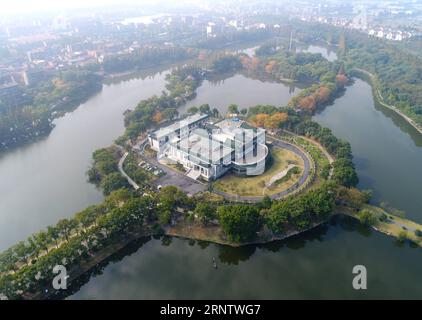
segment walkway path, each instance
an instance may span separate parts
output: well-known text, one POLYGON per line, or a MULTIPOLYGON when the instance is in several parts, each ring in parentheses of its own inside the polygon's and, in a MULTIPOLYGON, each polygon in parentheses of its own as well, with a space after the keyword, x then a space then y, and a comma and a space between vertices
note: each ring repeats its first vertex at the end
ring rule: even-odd
MULTIPOLYGON (((292 194, 305 185, 310 177, 313 162, 306 153, 296 146, 271 136, 267 140, 272 142, 274 146, 291 151, 297 155, 301 158, 304 164, 304 170, 302 175, 297 183, 293 186, 283 191, 276 194, 270 196, 271 199, 280 199, 292 194)), ((229 194, 218 190, 213 190, 213 192, 224 197, 229 200, 235 201, 248 202, 258 202, 262 200, 264 196, 242 196, 229 194)))
POLYGON ((127 175, 123 168, 123 166, 124 162, 129 154, 130 153, 126 152, 124 154, 119 161, 118 165, 118 169, 122 176, 124 176, 127 180, 130 185, 136 190, 137 190, 140 188, 138 184, 127 175))
MULTIPOLYGON (((380 91, 377 87, 376 90, 378 97, 376 97, 377 102, 381 104, 383 106, 395 112, 399 115, 407 122, 413 127, 421 134, 422 134, 422 127, 419 125, 412 119, 396 107, 391 105, 386 104, 382 95, 380 91)), ((373 80, 375 79, 375 75, 366 70, 358 68, 354 68, 350 71, 356 71, 362 73, 363 73, 368 76, 373 80)))

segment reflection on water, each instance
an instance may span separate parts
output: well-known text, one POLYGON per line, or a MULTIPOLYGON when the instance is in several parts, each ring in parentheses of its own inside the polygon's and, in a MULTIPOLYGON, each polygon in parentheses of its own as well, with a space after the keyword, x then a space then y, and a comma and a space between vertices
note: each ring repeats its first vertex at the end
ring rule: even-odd
POLYGON ((3 154, 0 159, 0 251, 42 229, 51 224, 55 224, 58 220, 72 216, 79 210, 101 201, 103 197, 100 191, 87 182, 85 174, 90 165, 91 155, 96 149, 109 146, 114 140, 124 132, 123 121, 123 113, 126 109, 133 108, 141 100, 160 93, 164 89, 166 72, 159 70, 150 71, 138 74, 139 78, 121 79, 110 84, 105 84, 102 91, 90 99, 73 112, 55 121, 56 126, 49 136, 37 142, 3 154))
POLYGON ((223 299, 326 298, 397 298, 422 297, 422 288, 414 285, 420 277, 419 267, 422 262, 421 248, 415 249, 407 244, 400 246, 392 239, 364 227, 351 218, 343 216, 336 216, 327 224, 293 238, 264 245, 235 248, 173 238, 170 242, 159 239, 141 241, 127 248, 128 252, 116 255, 109 261, 99 267, 100 271, 92 271, 94 275, 88 283, 86 278, 77 285, 83 285, 78 292, 70 296, 71 299, 180 299, 219 298, 223 299), (368 288, 366 292, 353 290, 351 283, 353 278, 352 267, 358 264, 364 264, 368 270, 368 288), (214 269, 212 263, 213 256, 217 260, 218 268, 214 269))
POLYGON ((241 74, 237 74, 233 76, 227 75, 217 78, 205 80, 202 85, 198 88, 196 97, 185 105, 178 109, 181 114, 186 112, 190 107, 208 103, 213 108, 217 108, 222 115, 226 114, 228 110, 228 105, 233 103, 238 105, 240 109, 246 108, 260 104, 268 104, 278 106, 285 106, 293 96, 299 93, 301 89, 295 86, 276 82, 265 82, 247 77, 241 74))
POLYGON ((370 85, 358 78, 353 85, 348 88, 343 96, 335 100, 334 104, 326 108, 320 113, 314 116, 315 120, 325 127, 332 129, 335 135, 350 142, 353 150, 354 160, 360 180, 360 188, 373 189, 376 202, 388 202, 393 206, 406 212, 407 217, 422 222, 422 200, 420 188, 422 181, 422 149, 420 143, 420 139, 410 125, 387 109, 375 105, 370 85))
POLYGON ((333 61, 337 60, 338 56, 337 55, 334 47, 330 46, 310 45, 306 47, 301 47, 299 46, 296 50, 299 52, 305 52, 317 54, 321 54, 323 57, 329 61, 333 62, 333 61))

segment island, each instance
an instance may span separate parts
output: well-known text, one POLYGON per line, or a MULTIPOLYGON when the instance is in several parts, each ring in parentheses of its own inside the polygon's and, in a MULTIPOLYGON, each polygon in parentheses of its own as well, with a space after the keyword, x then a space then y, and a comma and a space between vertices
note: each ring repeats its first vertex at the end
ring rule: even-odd
POLYGON ((62 297, 51 286, 51 265, 62 264, 70 270, 70 281, 76 280, 92 268, 131 243, 145 237, 166 235, 213 242, 233 246, 261 243, 282 239, 301 233, 327 222, 333 215, 344 214, 357 218, 363 223, 405 241, 422 244, 422 226, 369 204, 371 191, 357 189, 358 177, 355 171, 350 143, 334 136, 330 130, 311 120, 311 115, 340 95, 350 80, 347 67, 339 62, 331 63, 311 54, 292 54, 284 48, 256 61, 242 54, 230 54, 219 57, 208 66, 189 65, 176 68, 167 77, 167 90, 161 94, 142 101, 134 109, 125 113, 125 133, 111 146, 94 152, 92 166, 87 173, 88 179, 102 189, 106 197, 103 202, 77 213, 73 218, 60 220, 57 224, 35 234, 0 254, 0 293, 10 299, 33 299, 62 297), (204 79, 221 76, 227 73, 242 72, 250 76, 281 81, 301 75, 301 79, 313 82, 310 87, 302 91, 285 106, 260 105, 241 111, 236 105, 228 105, 228 114, 219 114, 218 110, 206 104, 188 110, 188 115, 178 115, 178 108, 195 97, 195 93, 204 79), (280 66, 288 66, 291 72, 287 75, 280 66), (310 72, 303 72, 303 64, 310 72))

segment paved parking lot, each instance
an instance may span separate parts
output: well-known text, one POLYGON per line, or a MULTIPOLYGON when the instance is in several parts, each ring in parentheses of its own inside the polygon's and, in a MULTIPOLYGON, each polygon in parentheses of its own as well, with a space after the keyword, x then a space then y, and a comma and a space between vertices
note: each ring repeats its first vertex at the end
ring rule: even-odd
MULTIPOLYGON (((181 173, 171 169, 168 167, 162 164, 154 157, 149 157, 141 156, 146 162, 163 170, 166 174, 162 177, 154 181, 153 185, 157 186, 160 185, 164 187, 165 186, 173 185, 179 188, 188 194, 191 195, 207 190, 207 185, 202 184, 188 177, 181 173)), ((138 146, 138 153, 141 149, 138 146)))
POLYGON ((166 173, 166 175, 162 177, 155 181, 154 180, 154 185, 158 186, 159 185, 164 186, 173 185, 178 187, 189 195, 193 195, 199 192, 206 190, 207 186, 193 180, 189 178, 182 174, 167 168, 163 169, 165 168, 161 167, 166 173))

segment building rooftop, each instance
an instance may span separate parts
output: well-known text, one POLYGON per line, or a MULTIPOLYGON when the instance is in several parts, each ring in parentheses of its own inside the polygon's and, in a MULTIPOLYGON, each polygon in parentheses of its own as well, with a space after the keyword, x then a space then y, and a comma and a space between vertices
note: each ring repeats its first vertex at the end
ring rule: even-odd
POLYGON ((159 139, 163 137, 167 136, 179 129, 185 126, 188 126, 202 120, 206 119, 209 116, 205 114, 193 114, 195 115, 190 115, 182 119, 177 121, 172 124, 154 131, 151 135, 159 139))

